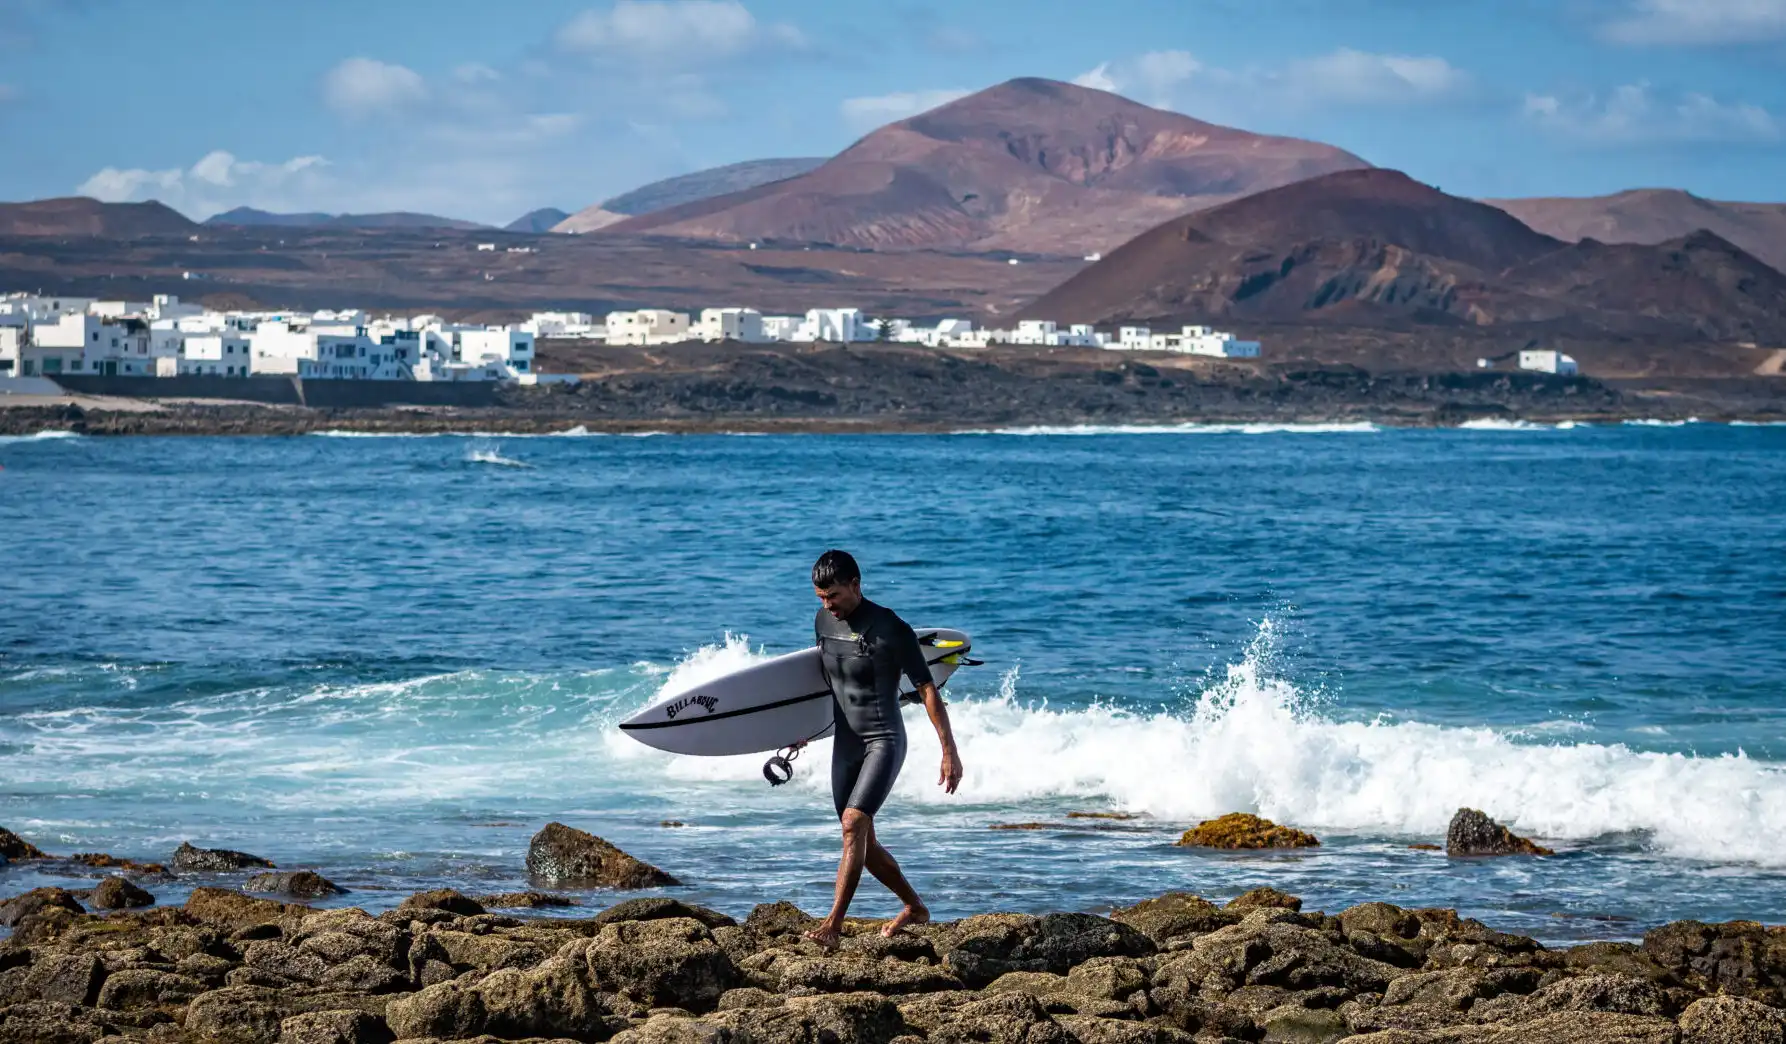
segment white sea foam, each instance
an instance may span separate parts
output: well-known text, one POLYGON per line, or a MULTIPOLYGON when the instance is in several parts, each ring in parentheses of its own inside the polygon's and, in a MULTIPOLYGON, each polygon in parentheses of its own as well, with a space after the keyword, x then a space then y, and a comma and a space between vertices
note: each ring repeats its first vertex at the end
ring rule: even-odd
POLYGON ((1486 431, 1568 431, 1592 426, 1582 422, 1567 420, 1552 424, 1528 421, 1523 419, 1477 418, 1456 425, 1461 430, 1486 431))
MULTIPOLYGON (((1743 756, 1702 757, 1642 752, 1618 744, 1521 742, 1519 733, 1576 732, 1575 723, 1540 723, 1528 730, 1447 727, 1417 722, 1336 721, 1268 668, 1274 629, 1268 621, 1247 656, 1197 695, 1183 714, 1134 714, 1111 706, 1062 710, 1021 698, 1016 671, 1008 672, 995 696, 951 700, 951 716, 967 767, 958 797, 942 796, 928 770, 937 753, 935 739, 920 721, 913 720, 911 753, 897 789, 901 800, 1020 806, 1042 800, 1101 801, 1168 820, 1189 821, 1240 809, 1331 834, 1440 836, 1458 807, 1476 807, 1526 833, 1566 842, 1628 832, 1647 834, 1654 848, 1671 856, 1786 867, 1786 767, 1743 756)), ((763 758, 674 758, 616 739, 608 744, 612 756, 655 763, 666 776, 681 781, 753 781, 763 758)), ((807 751, 795 784, 820 795, 827 787, 828 743, 807 751)), ((703 651, 704 663, 746 663, 747 648, 729 642, 725 651, 703 651)))
MULTIPOLYGON (((1411 721, 1346 721, 1272 670, 1276 628, 1268 621, 1247 653, 1169 713, 1136 713, 1114 706, 1058 707, 1028 696, 1020 672, 963 671, 949 687, 950 711, 967 768, 960 794, 945 798, 935 785, 936 740, 920 715, 910 714, 911 752, 897 791, 902 802, 986 810, 1033 808, 1038 802, 1118 807, 1177 823, 1242 809, 1327 834, 1430 838, 1441 834, 1458 807, 1478 807, 1521 832, 1565 843, 1634 832, 1667 857, 1786 868, 1786 767, 1737 754, 1711 757, 1646 752, 1589 739, 1575 722, 1538 721, 1523 729, 1464 728, 1411 721)), ((420 803, 638 801, 692 790, 739 810, 785 808, 786 789, 770 792, 761 782, 762 755, 728 758, 674 757, 638 744, 612 726, 655 698, 768 657, 741 636, 730 636, 668 667, 638 665, 575 673, 460 672, 405 681, 207 694, 153 707, 91 704, 15 714, 0 720, 0 740, 28 751, 8 756, 8 785, 65 792, 130 793, 170 801, 227 800, 314 814, 407 807, 420 803)), ((793 788, 821 807, 827 802, 829 743, 804 751, 793 788)))
MULTIPOLYGON (((552 432, 498 432, 473 430, 469 431, 413 432, 374 431, 370 432, 332 429, 308 433, 315 437, 340 438, 466 438, 489 439, 559 438, 604 436, 610 433, 588 431, 586 426, 578 425, 562 431, 552 432)), ((629 436, 645 437, 662 434, 658 432, 622 433, 629 436)))
POLYGON ((1666 420, 1650 418, 1640 419, 1631 419, 1621 422, 1626 426, 1649 427, 1680 427, 1699 423, 1699 417, 1690 417, 1683 420, 1666 420))
POLYGON ((80 434, 72 431, 62 430, 46 430, 27 435, 0 436, 0 444, 31 442, 82 438, 80 434))
POLYGON ((474 447, 467 452, 465 459, 467 463, 478 463, 510 468, 525 469, 530 469, 534 466, 524 461, 503 456, 496 448, 478 448, 474 447))
POLYGON ((954 433, 962 435, 1074 436, 1157 434, 1301 434, 1372 433, 1381 430, 1377 425, 1367 422, 1335 422, 1331 423, 1287 423, 1128 425, 1025 426, 994 429, 973 429, 954 433))

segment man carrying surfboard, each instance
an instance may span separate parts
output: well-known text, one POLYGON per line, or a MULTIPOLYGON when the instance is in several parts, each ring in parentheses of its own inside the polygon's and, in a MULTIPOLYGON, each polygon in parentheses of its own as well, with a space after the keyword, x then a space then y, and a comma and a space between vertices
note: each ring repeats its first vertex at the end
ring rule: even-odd
POLYGON ((843 850, 837 875, 833 909, 807 937, 827 947, 835 946, 864 868, 899 897, 905 906, 882 930, 889 937, 908 925, 927 923, 930 912, 874 832, 874 817, 893 787, 906 753, 906 736, 900 709, 901 677, 909 678, 920 694, 943 749, 938 784, 952 795, 962 779, 962 768, 946 711, 914 630, 890 610, 862 597, 860 568, 849 553, 831 549, 819 557, 812 570, 813 586, 822 606, 815 617, 815 635, 834 702, 835 733, 831 773, 834 804, 842 826, 843 850))

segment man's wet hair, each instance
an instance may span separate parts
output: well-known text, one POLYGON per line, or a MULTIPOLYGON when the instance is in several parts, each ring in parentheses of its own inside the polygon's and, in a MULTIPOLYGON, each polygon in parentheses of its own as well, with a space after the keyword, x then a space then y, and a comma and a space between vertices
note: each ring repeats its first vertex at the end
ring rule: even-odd
POLYGON ((833 549, 825 552, 819 557, 812 569, 812 580, 815 588, 826 588, 859 581, 861 577, 860 569, 855 559, 848 552, 833 549))

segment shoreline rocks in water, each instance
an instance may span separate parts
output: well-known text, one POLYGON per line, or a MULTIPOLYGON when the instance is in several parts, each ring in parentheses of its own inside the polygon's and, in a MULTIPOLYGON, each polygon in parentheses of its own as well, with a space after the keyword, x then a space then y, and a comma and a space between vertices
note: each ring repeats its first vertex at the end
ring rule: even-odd
POLYGON ((277 869, 272 861, 247 853, 225 849, 200 849, 185 841, 176 851, 171 861, 176 869, 191 871, 222 872, 245 869, 277 869))
POLYGON ((333 895, 344 894, 348 891, 313 871, 292 871, 263 873, 251 876, 243 886, 244 891, 265 894, 270 894, 302 899, 320 898, 333 895))
POLYGON ((0 856, 9 861, 18 861, 50 858, 44 852, 6 828, 0 827, 0 856))
POLYGON ((1249 813, 1231 813, 1215 819, 1206 821, 1185 832, 1176 844, 1180 846, 1238 850, 1317 847, 1321 844, 1314 835, 1278 824, 1249 813))
POLYGON ((1598 942, 1557 950, 1448 911, 1367 903, 1333 914, 1304 911, 1298 897, 1262 888, 1224 905, 1176 892, 1112 911, 1110 915, 988 913, 881 937, 878 922, 850 920, 840 946, 827 952, 801 935, 814 919, 788 902, 759 905, 742 921, 667 897, 631 899, 586 920, 534 919, 493 914, 456 892, 423 893, 376 917, 356 908, 319 910, 203 888, 185 906, 94 916, 49 903, 24 916, 17 937, 0 943, 0 1041, 66 1044, 299 1044, 417 1040, 567 1040, 621 1044, 847 1044, 1189 1044, 1193 1041, 1324 1042, 1345 1039, 1365 1044, 1744 1044, 1786 1036, 1786 930, 1747 922, 1679 922, 1650 931, 1640 944, 1598 942))
POLYGON ((87 904, 98 910, 114 910, 153 906, 156 900, 152 894, 122 876, 107 877, 92 892, 87 904))
POLYGON ((1446 840, 1446 851, 1449 856, 1458 857, 1515 855, 1553 856, 1554 851, 1515 834, 1480 811, 1460 808, 1449 824, 1446 840))
POLYGON ((673 886, 681 883, 671 875, 626 853, 603 839, 554 821, 541 829, 531 840, 526 860, 529 875, 540 880, 611 888, 634 889, 673 886))

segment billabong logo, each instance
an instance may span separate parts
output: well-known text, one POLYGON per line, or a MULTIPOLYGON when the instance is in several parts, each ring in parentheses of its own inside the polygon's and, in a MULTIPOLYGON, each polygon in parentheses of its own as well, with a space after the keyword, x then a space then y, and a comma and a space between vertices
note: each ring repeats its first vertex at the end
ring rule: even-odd
POLYGON ((675 719, 679 714, 693 706, 699 706, 705 709, 707 713, 712 713, 717 704, 717 698, 703 695, 691 695, 675 702, 666 708, 666 716, 670 719, 675 719))

